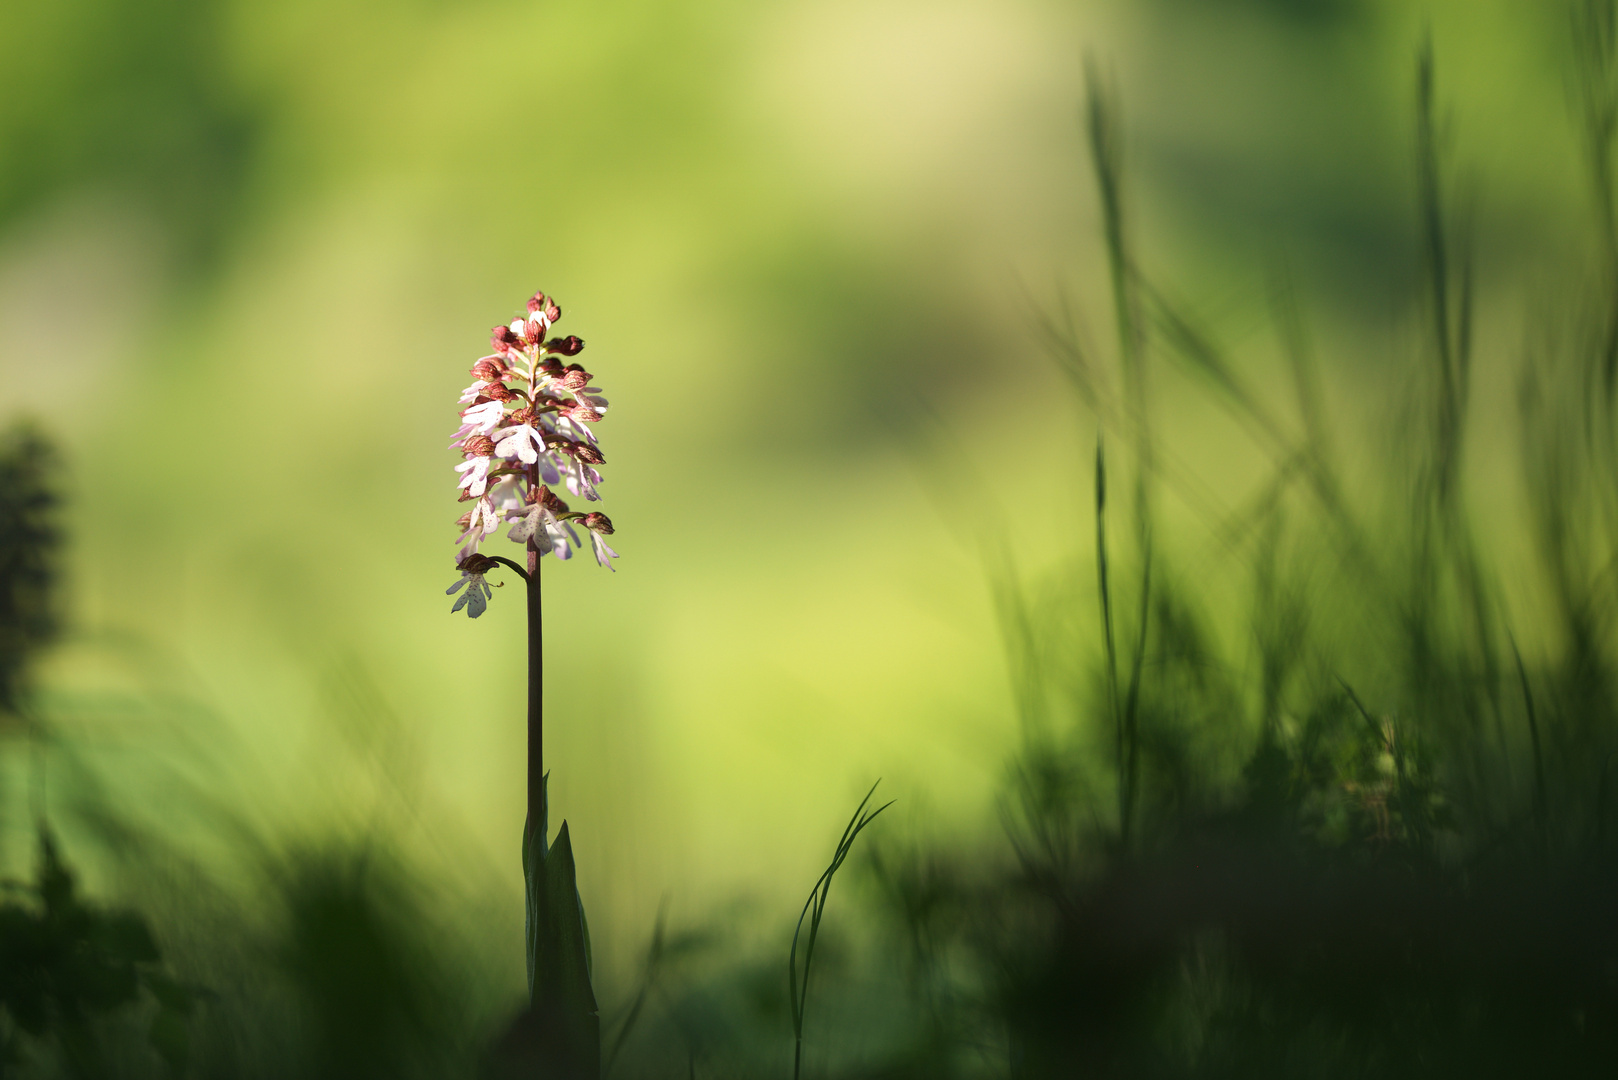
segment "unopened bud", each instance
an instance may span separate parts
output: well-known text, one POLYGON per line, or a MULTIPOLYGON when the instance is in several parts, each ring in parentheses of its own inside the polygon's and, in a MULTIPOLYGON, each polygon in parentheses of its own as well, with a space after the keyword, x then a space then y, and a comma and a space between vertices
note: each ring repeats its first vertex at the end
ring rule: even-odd
POLYGON ((527 302, 527 311, 531 314, 542 311, 546 303, 546 298, 544 292, 536 292, 527 302))
POLYGON ((465 453, 470 456, 479 457, 485 457, 492 456, 495 451, 495 441, 487 435, 474 435, 465 440, 462 445, 465 453))
POLYGON ((545 347, 548 352, 566 356, 573 356, 581 352, 584 346, 584 341, 576 336, 570 335, 564 338, 554 338, 545 343, 545 347))
POLYGON ((547 299, 544 304, 543 312, 548 322, 553 324, 559 320, 561 316, 561 310, 557 304, 552 300, 547 299))
POLYGON ((562 414, 575 421, 586 423, 593 423, 602 420, 602 414, 585 402, 577 401, 571 405, 561 410, 562 414))
POLYGON ((543 484, 539 489, 539 502, 547 509, 555 513, 566 513, 569 505, 543 484))
POLYGON ((509 326, 502 325, 491 329, 491 344, 498 352, 517 347, 519 343, 517 336, 509 326))
POLYGON ((506 369, 494 361, 487 359, 481 359, 473 366, 470 373, 473 377, 482 382, 493 382, 500 381, 506 375, 506 369))
POLYGON ((486 572, 498 564, 491 558, 474 552, 469 554, 458 563, 458 568, 465 572, 472 573, 481 573, 486 572))
POLYGON ((492 400, 504 402, 515 399, 520 396, 501 383, 496 382, 484 387, 482 393, 492 400))
POLYGON ((523 337, 526 344, 537 344, 541 342, 547 328, 545 324, 536 318, 531 318, 525 322, 523 337))
POLYGON ((578 460, 587 464, 594 465, 604 464, 604 457, 597 448, 586 443, 575 442, 570 444, 566 451, 578 460))
POLYGON ((576 391, 584 389, 593 377, 578 364, 570 364, 561 377, 561 386, 570 391, 576 391))
POLYGON ((463 531, 470 527, 472 515, 473 511, 468 511, 460 516, 456 521, 457 527, 463 531))
POLYGON ((597 512, 593 512, 584 516, 580 523, 589 530, 605 535, 613 534, 614 528, 609 518, 604 514, 597 512))
POLYGON ((535 415, 533 407, 525 406, 510 413, 507 418, 512 423, 518 425, 530 425, 534 423, 535 415))

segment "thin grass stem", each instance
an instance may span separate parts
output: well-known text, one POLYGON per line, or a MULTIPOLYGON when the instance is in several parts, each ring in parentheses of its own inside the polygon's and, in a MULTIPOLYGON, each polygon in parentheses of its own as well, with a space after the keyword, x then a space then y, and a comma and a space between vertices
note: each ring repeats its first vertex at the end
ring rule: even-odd
POLYGON ((804 1018, 811 966, 820 927, 833 878, 846 859, 856 838, 879 814, 892 805, 891 801, 871 812, 865 812, 880 778, 867 793, 850 819, 836 847, 832 861, 821 874, 804 905, 796 925, 789 954, 789 996, 795 1041, 793 1075, 795 1080, 801 1077, 804 1018), (797 961, 800 939, 804 940, 802 974, 800 979, 797 961), (808 937, 802 939, 805 918, 809 921, 808 937))

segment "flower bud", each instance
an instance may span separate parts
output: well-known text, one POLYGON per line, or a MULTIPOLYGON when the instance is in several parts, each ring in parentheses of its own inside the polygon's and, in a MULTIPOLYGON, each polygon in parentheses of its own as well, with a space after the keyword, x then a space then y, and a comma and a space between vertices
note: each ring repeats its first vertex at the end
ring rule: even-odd
POLYGON ((599 465, 604 464, 604 457, 597 448, 586 443, 573 442, 564 449, 577 460, 592 465, 599 465))
POLYGON ((466 439, 463 443, 463 452, 469 456, 480 457, 488 457, 494 454, 496 445, 493 439, 485 435, 475 435, 466 439))
POLYGON ((547 299, 544 304, 543 312, 547 321, 552 324, 559 320, 561 316, 561 310, 557 304, 552 300, 547 299))
POLYGON ((578 422, 589 423, 599 422, 602 418, 602 414, 583 401, 575 401, 575 402, 558 410, 561 415, 578 422))
POLYGON ((507 369, 495 361, 485 358, 478 361, 472 368, 470 373, 473 377, 482 382, 495 382, 500 381, 507 375, 507 369))
POLYGON ((561 379, 561 386, 570 391, 576 391, 584 389, 593 377, 578 364, 570 364, 564 372, 561 379))
POLYGON ((583 526, 592 531, 605 535, 613 534, 614 528, 609 518, 604 514, 597 512, 593 512, 584 516, 580 522, 583 526))
POLYGON ((463 531, 467 530, 470 526, 473 511, 468 511, 460 516, 455 523, 458 528, 463 531))
POLYGON ((535 420, 535 413, 533 407, 525 406, 510 413, 507 418, 510 423, 516 425, 532 425, 535 420))
POLYGON ((568 511, 568 505, 546 486, 542 485, 538 489, 538 502, 553 513, 564 513, 568 511))
POLYGON ((531 314, 542 311, 546 304, 546 298, 544 292, 536 292, 527 302, 527 311, 531 314))
POLYGON ((544 322, 531 317, 525 324, 523 335, 524 342, 529 345, 538 344, 542 341, 545 333, 548 328, 544 322))
POLYGON ((517 347, 519 343, 517 336, 509 326, 502 325, 491 329, 491 345, 497 351, 501 352, 517 347))
POLYGON ((484 387, 480 396, 486 396, 488 399, 503 402, 515 399, 520 396, 511 390, 502 383, 496 382, 484 387))
POLYGON ((584 340, 574 335, 570 335, 564 338, 554 338, 545 343, 545 349, 549 352, 566 356, 573 356, 581 352, 584 346, 584 340))

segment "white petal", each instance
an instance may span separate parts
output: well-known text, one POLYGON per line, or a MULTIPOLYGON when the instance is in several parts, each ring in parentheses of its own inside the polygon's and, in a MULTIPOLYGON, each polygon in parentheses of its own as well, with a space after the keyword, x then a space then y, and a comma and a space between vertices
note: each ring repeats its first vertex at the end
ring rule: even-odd
POLYGON ((618 557, 617 553, 607 545, 601 535, 592 531, 590 535, 594 552, 599 564, 615 572, 615 568, 611 564, 610 559, 618 557))

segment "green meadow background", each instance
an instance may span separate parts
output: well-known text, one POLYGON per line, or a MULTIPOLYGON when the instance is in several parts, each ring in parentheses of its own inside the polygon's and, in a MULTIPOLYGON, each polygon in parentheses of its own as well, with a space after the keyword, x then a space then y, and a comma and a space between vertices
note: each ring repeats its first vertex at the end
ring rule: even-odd
MULTIPOLYGON (((28 799, 44 800, 96 890, 188 859, 229 881, 286 844, 379 842, 443 885, 435 916, 486 938, 515 995, 520 982, 524 657, 521 587, 498 590, 485 618, 452 617, 455 400, 494 323, 511 318, 536 287, 556 296, 613 408, 600 427, 619 572, 578 563, 545 566, 547 745, 553 813, 571 821, 598 957, 622 965, 642 946, 665 896, 676 923, 749 904, 778 932, 819 870, 850 807, 876 778, 896 805, 879 827, 968 844, 995 835, 1007 763, 1031 711, 1016 704, 994 589, 1013 576, 1037 593, 1089 589, 1094 425, 1035 333, 1041 314, 1072 307, 1103 354, 1110 345, 1105 261, 1081 119, 1086 57, 1118 94, 1139 247, 1156 278, 1240 355, 1255 386, 1279 384, 1268 291, 1279 275, 1293 283, 1316 335, 1343 461, 1368 473, 1395 451, 1399 412, 1389 406, 1422 336, 1413 187, 1414 55, 1429 34, 1437 60, 1442 145, 1480 251, 1474 501, 1508 560, 1519 472, 1506 438, 1529 306, 1562 288, 1553 263, 1586 228, 1563 6, 1526 0, 1250 0, 588 3, 77 0, 0 9, 0 412, 32 416, 63 448, 69 633, 39 676, 53 736, 42 748, 11 732, 0 862, 14 874, 30 865, 28 799)), ((1231 563, 1208 527, 1256 491, 1262 450, 1193 385, 1164 376, 1159 429, 1178 478, 1164 498, 1162 533, 1216 597, 1231 563)), ((1073 614, 1076 670, 1094 662, 1093 608, 1073 614)))

